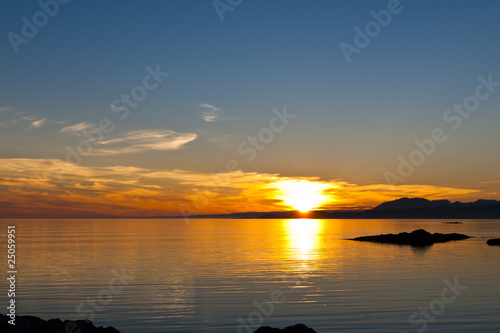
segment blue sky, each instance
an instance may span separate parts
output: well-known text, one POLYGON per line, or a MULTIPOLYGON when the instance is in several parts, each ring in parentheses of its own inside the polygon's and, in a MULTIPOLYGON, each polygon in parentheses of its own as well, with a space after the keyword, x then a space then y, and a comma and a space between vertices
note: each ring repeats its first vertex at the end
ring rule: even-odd
MULTIPOLYGON (((173 149, 85 157, 83 166, 125 165, 155 170, 176 169, 208 173, 220 171, 229 159, 238 158, 237 146, 250 135, 254 135, 270 123, 273 108, 286 109, 297 117, 252 163, 242 163, 245 172, 276 173, 291 177, 319 177, 325 181, 333 179, 359 184, 385 183, 384 171, 397 169, 399 155, 408 155, 415 147, 413 140, 428 138, 433 128, 443 126, 444 111, 474 92, 480 75, 500 81, 499 61, 500 57, 500 3, 496 1, 401 1, 401 13, 392 16, 391 22, 348 64, 339 46, 341 42, 353 44, 355 26, 362 28, 373 19, 370 12, 387 9, 388 1, 262 1, 244 0, 220 20, 212 1, 70 1, 26 44, 21 44, 16 55, 6 34, 12 32, 21 35, 22 17, 31 18, 41 9, 37 2, 4 1, 0 17, 3 40, 0 46, 2 56, 0 83, 0 130, 0 158, 64 159, 66 145, 76 145, 82 138, 61 129, 80 123, 96 124, 106 116, 114 121, 117 129, 106 139, 113 140, 135 131, 158 130, 195 134, 197 138, 173 149), (141 83, 147 66, 157 66, 170 74, 123 122, 110 110, 111 102, 141 83), (202 114, 212 111, 217 113, 218 121, 206 122, 202 114), (45 119, 38 128, 31 123, 45 119)), ((498 92, 491 95, 458 131, 450 132, 449 138, 404 184, 411 184, 477 188, 481 182, 499 180, 498 135, 500 96, 498 92)), ((498 197, 494 188, 490 196, 498 197)))

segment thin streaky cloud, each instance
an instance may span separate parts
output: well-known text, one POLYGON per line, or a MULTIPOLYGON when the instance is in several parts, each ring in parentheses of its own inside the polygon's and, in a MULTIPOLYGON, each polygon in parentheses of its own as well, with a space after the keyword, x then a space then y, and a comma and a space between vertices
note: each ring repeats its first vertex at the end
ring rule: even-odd
POLYGON ((209 110, 203 112, 202 115, 203 120, 207 122, 213 122, 227 120, 233 120, 242 119, 240 118, 223 118, 222 116, 223 110, 213 105, 207 103, 203 103, 199 105, 201 107, 209 110))
POLYGON ((83 130, 88 128, 95 127, 95 124, 93 124, 85 122, 81 122, 70 126, 65 127, 61 129, 61 132, 73 134, 77 135, 81 135, 79 132, 83 130))
POLYGON ((199 105, 201 106, 201 107, 210 109, 214 111, 217 111, 222 110, 218 108, 213 105, 207 103, 203 103, 199 105))
POLYGON ((220 117, 219 111, 213 110, 209 111, 205 111, 202 116, 204 121, 209 122, 218 121, 220 117))
POLYGON ((119 107, 114 105, 110 105, 111 110, 116 110, 123 111, 124 109, 124 107, 119 107))
POLYGON ((500 180, 493 180, 489 181, 483 181, 479 183, 485 184, 489 184, 500 183, 500 180))
POLYGON ((215 146, 225 149, 232 148, 234 144, 235 137, 232 135, 217 135, 219 136, 211 137, 207 137, 206 140, 215 146))
POLYGON ((203 120, 207 122, 211 122, 219 120, 222 110, 218 108, 213 105, 207 103, 204 103, 200 104, 200 108, 201 107, 209 110, 203 112, 202 115, 203 120))
POLYGON ((24 128, 28 130, 30 129, 43 127, 46 124, 54 121, 51 121, 47 118, 41 118, 35 115, 27 115, 26 112, 19 111, 15 111, 14 109, 9 106, 5 107, 1 107, 0 112, 5 120, 0 121, 0 128, 6 128, 13 127, 20 124, 23 126, 30 124, 28 128, 24 128))
POLYGON ((36 121, 37 117, 33 116, 24 116, 20 118, 15 120, 15 122, 25 121, 29 121, 31 122, 36 121))
POLYGON ((170 130, 137 130, 129 133, 122 137, 112 139, 101 142, 101 145, 107 145, 111 146, 115 145, 116 148, 110 149, 101 148, 94 151, 93 155, 112 155, 136 153, 148 150, 162 150, 164 151, 181 149, 186 144, 196 139, 198 135, 194 133, 181 133, 170 130))
POLYGON ((122 142, 127 141, 131 141, 151 139, 156 139, 163 138, 169 135, 174 135, 178 133, 171 130, 136 130, 138 131, 133 131, 122 137, 109 140, 102 142, 102 144, 110 144, 122 142))
POLYGON ((44 126, 48 121, 48 119, 46 118, 45 118, 32 122, 32 126, 39 128, 44 126))

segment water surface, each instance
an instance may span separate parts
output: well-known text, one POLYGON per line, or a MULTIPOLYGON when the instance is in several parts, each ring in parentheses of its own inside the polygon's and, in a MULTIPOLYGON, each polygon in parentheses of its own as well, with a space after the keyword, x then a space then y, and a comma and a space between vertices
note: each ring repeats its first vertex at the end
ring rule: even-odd
MULTIPOLYGON (((0 220, 1 234, 5 235, 8 225, 16 225, 18 260, 18 314, 27 314, 50 318, 73 319, 90 316, 96 325, 113 326, 124 333, 173 332, 250 332, 247 327, 265 325, 280 327, 302 322, 313 328, 319 333, 342 332, 415 332, 427 324, 426 332, 498 332, 500 307, 500 248, 485 245, 487 238, 500 237, 500 222, 492 220, 462 220, 463 224, 442 224, 443 220, 296 220, 208 219, 191 221, 138 219, 130 220, 0 220), (430 232, 458 232, 477 237, 467 240, 434 245, 425 249, 417 249, 406 246, 366 243, 347 240, 356 236, 410 231, 421 227, 430 232), (430 319, 423 320, 421 315, 416 316, 412 326, 409 321, 411 315, 420 308, 439 305, 440 294, 446 287, 445 279, 468 287, 430 319), (124 274, 126 285, 122 286, 116 277, 124 274)), ((7 305, 6 293, 1 292, 0 302, 7 305)))

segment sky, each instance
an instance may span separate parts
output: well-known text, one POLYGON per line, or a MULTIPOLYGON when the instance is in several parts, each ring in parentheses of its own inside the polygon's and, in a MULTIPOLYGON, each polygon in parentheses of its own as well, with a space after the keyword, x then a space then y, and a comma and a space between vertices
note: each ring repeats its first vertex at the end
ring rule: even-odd
POLYGON ((500 199, 499 138, 500 112, 500 3, 496 1, 327 1, 233 0, 199 1, 21 1, 6 0, 0 13, 1 44, 0 83, 0 217, 169 216, 291 209, 306 198, 318 197, 310 208, 329 209, 369 207, 401 197, 460 200, 500 199))

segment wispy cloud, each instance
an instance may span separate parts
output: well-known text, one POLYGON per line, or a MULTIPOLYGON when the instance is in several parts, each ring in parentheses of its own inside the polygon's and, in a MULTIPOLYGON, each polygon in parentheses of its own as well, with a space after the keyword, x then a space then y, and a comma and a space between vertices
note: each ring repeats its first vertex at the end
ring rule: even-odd
POLYGON ((124 107, 119 107, 112 104, 111 103, 110 107, 113 112, 113 110, 116 111, 121 111, 125 110, 124 107))
POLYGON ((222 110, 212 105, 205 103, 199 105, 203 108, 208 109, 208 110, 203 112, 202 115, 203 120, 208 121, 206 122, 211 122, 219 120, 222 110))
POLYGON ((207 103, 203 103, 199 105, 201 106, 201 107, 210 109, 214 111, 218 111, 222 110, 214 106, 207 103))
POLYGON ((500 183, 500 180, 493 180, 489 181, 482 181, 481 184, 495 184, 500 183))
POLYGON ((208 136, 207 135, 206 140, 215 146, 225 149, 233 148, 234 147, 235 139, 234 135, 224 135, 220 134, 222 135, 210 136, 212 137, 208 136))
POLYGON ((46 124, 50 122, 54 122, 56 121, 51 121, 47 118, 40 118, 39 116, 31 115, 26 115, 26 112, 22 112, 16 111, 10 107, 0 107, 0 114, 3 119, 6 119, 0 121, 0 128, 6 128, 15 127, 16 125, 24 127, 28 130, 30 129, 43 127, 46 124))
POLYGON ((12 114, 11 109, 10 107, 5 107, 0 109, 1 111, 0 116, 1 114, 0 128, 7 128, 12 127, 22 119, 20 118, 23 114, 12 114))
POLYGON ((48 121, 48 119, 46 118, 42 118, 42 119, 34 121, 33 123, 32 121, 32 126, 39 128, 44 126, 48 121))
POLYGON ((240 118, 223 118, 222 116, 223 110, 213 105, 207 103, 203 103, 199 106, 207 110, 202 113, 202 118, 207 122, 212 122, 226 120, 231 120, 242 119, 240 118))
POLYGON ((61 132, 68 133, 76 135, 81 135, 81 131, 86 129, 95 127, 97 125, 85 122, 81 122, 76 124, 68 126, 67 126, 61 129, 61 132))
POLYGON ((97 149, 94 153, 94 155, 110 155, 136 153, 147 150, 174 150, 181 149, 186 144, 194 140, 198 137, 196 133, 181 133, 170 130, 137 130, 139 131, 128 132, 125 136, 108 140, 101 142, 101 145, 116 145, 114 149, 97 149))
POLYGON ((24 116, 20 118, 15 120, 15 122, 27 121, 30 122, 36 121, 37 117, 32 115, 28 115, 30 116, 24 116))

